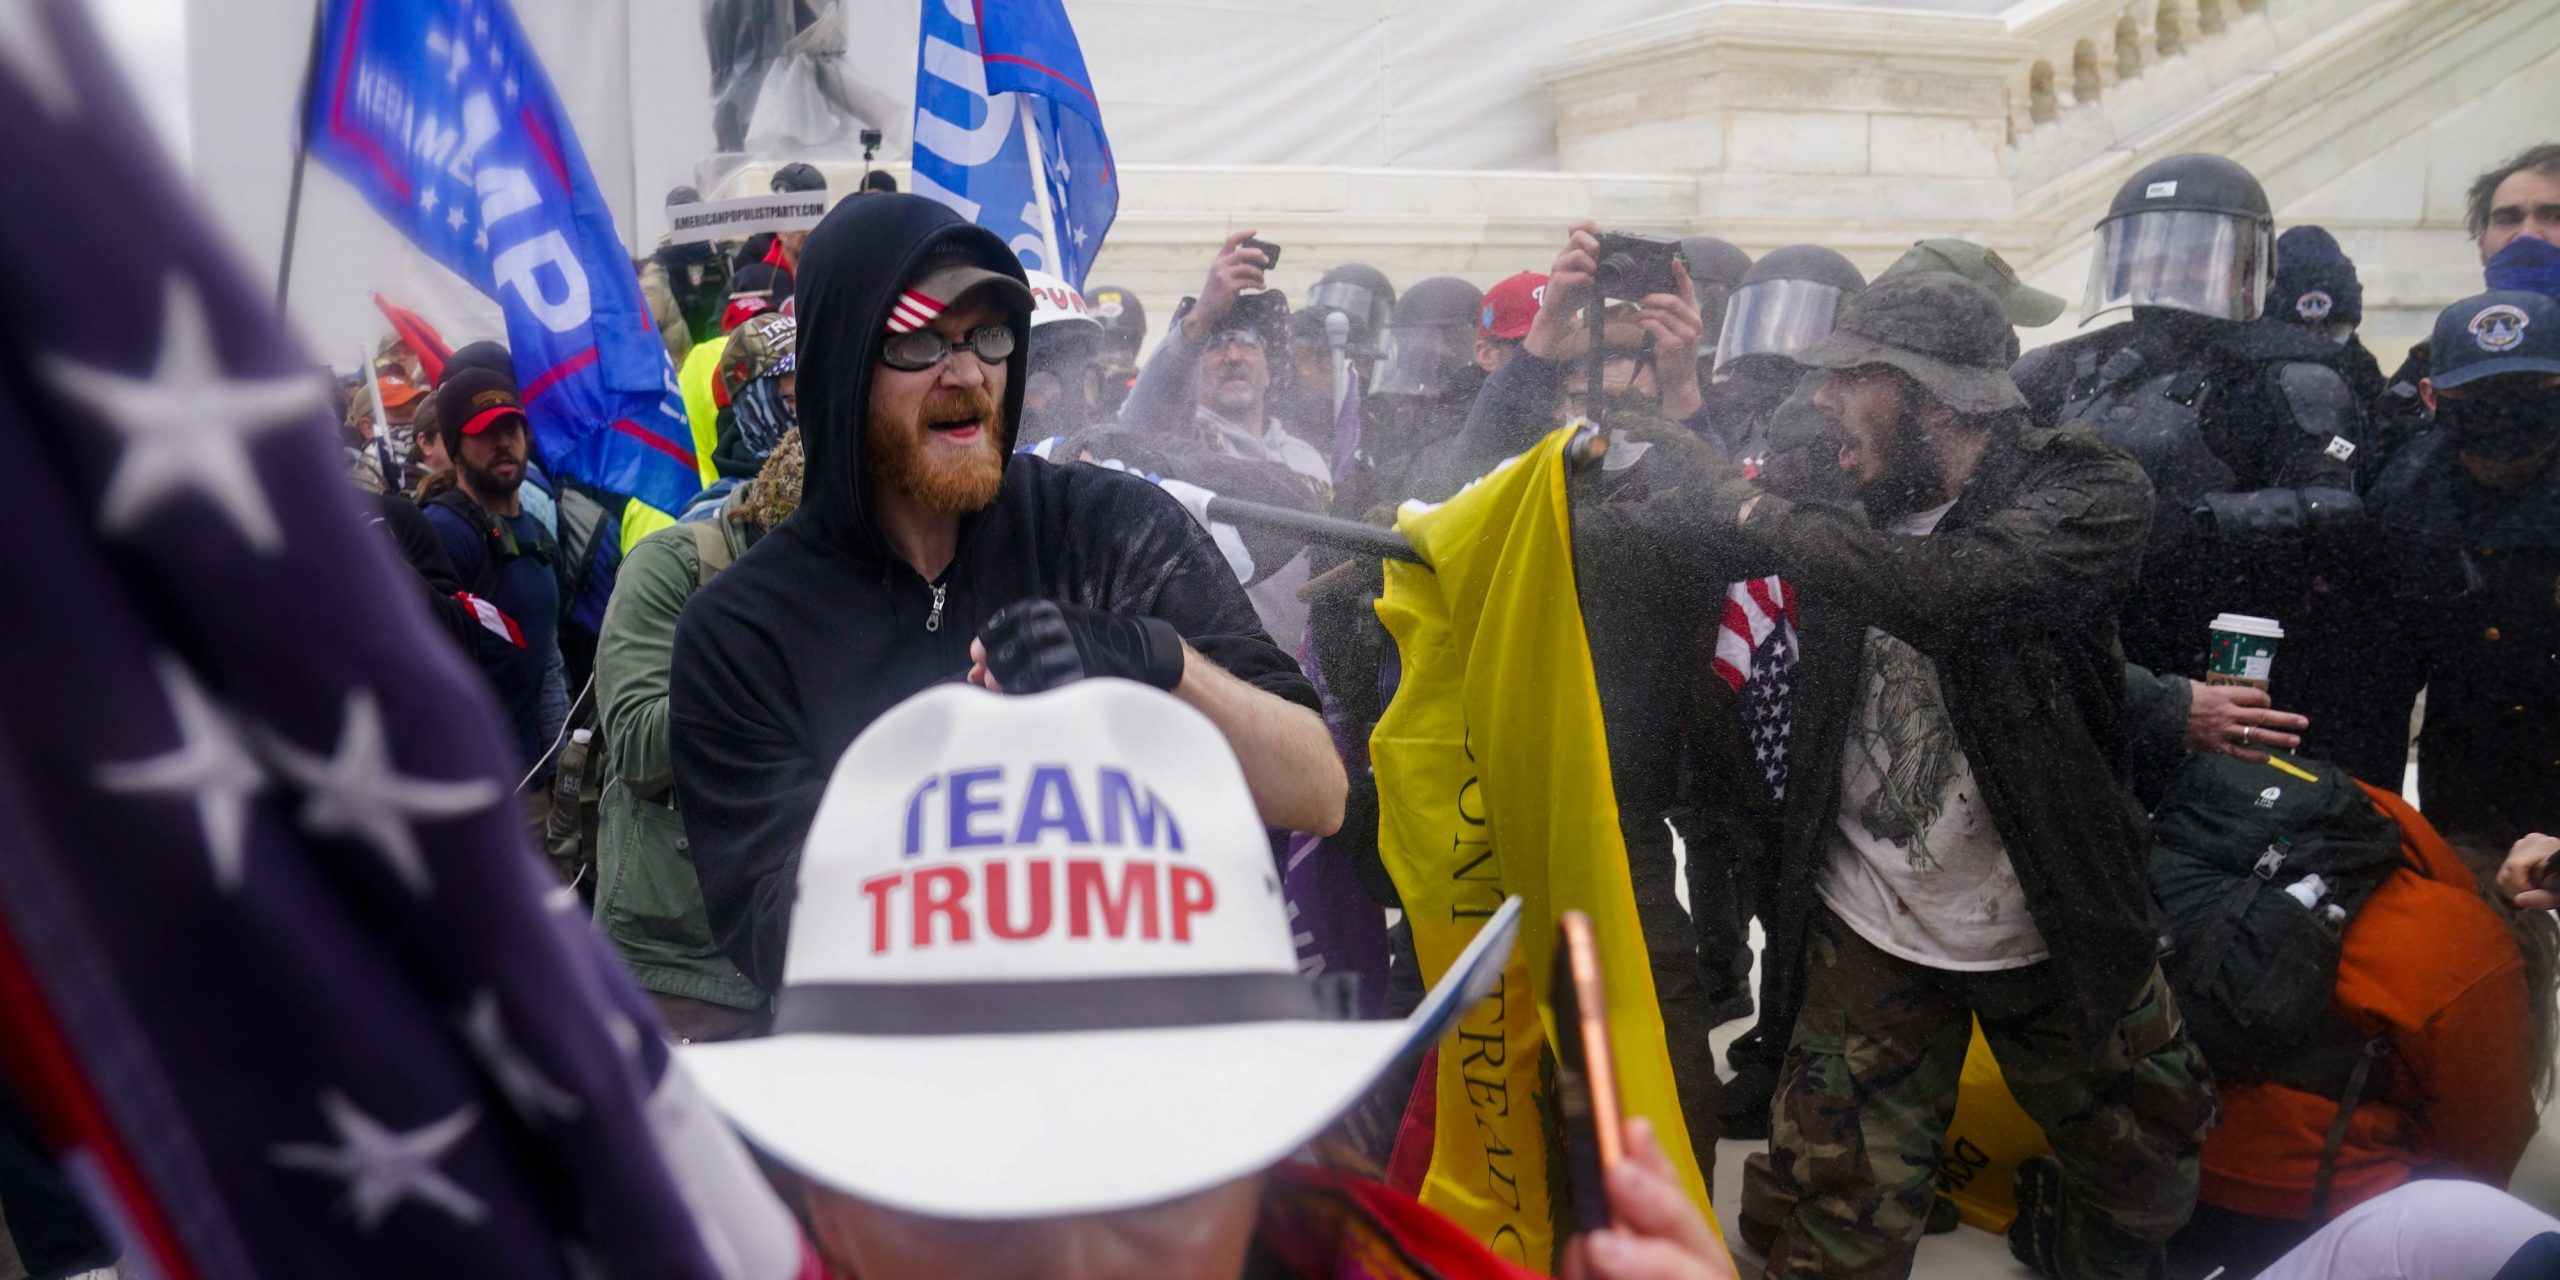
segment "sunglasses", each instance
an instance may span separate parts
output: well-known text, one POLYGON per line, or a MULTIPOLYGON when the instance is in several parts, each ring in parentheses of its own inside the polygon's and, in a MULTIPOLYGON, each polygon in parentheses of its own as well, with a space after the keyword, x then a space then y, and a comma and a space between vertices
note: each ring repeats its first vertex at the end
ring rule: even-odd
POLYGON ((973 330, 957 345, 935 330, 923 329, 889 336, 882 349, 880 360, 891 368, 910 373, 935 368, 954 350, 965 347, 985 363, 998 364, 1009 358, 1017 346, 1016 334, 1004 324, 989 324, 973 330))

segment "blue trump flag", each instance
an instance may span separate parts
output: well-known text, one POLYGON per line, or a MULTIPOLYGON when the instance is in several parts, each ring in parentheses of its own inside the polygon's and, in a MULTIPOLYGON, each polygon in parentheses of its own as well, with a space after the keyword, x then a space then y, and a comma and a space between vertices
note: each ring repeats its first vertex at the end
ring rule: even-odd
POLYGON ((1009 0, 991 9, 979 0, 924 0, 918 67, 912 182, 915 192, 937 199, 1007 240, 1025 266, 1063 276, 1081 289, 1117 212, 1118 196, 1116 167, 1077 39, 1059 0, 1009 0), (1030 141, 1037 139, 1039 163, 1035 169, 1030 141))
POLYGON ((521 393, 541 454, 551 472, 673 511, 701 488, 681 395, 610 213, 546 75, 505 0, 329 0, 303 130, 311 154, 350 182, 414 244, 502 305, 521 393))

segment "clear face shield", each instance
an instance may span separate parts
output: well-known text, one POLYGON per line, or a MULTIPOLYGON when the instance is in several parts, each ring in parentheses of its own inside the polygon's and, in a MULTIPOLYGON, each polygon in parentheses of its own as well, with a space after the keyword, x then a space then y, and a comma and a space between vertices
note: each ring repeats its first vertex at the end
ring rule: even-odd
POLYGON ((2101 225, 2082 312, 2083 322, 2105 312, 2130 307, 2168 308, 2230 321, 2253 321, 2260 317, 2274 262, 2273 227, 2251 217, 2200 210, 2162 210, 2129 214, 2101 225))
POLYGON ((1716 350, 1715 371, 1722 375, 1733 361, 1751 355, 1790 356, 1810 346, 1832 332, 1842 293, 1836 286, 1798 279, 1761 280, 1736 291, 1728 302, 1716 350))
POLYGON ((1388 328, 1385 341, 1385 362, 1376 382, 1375 394, 1435 398, 1448 388, 1452 372, 1472 360, 1472 332, 1464 326, 1429 325, 1388 328))
MULTIPOLYGON (((1374 335, 1384 320, 1387 309, 1382 299, 1370 289, 1343 280, 1317 284, 1308 296, 1305 306, 1307 311, 1339 310, 1352 319, 1356 325, 1351 344, 1353 348, 1361 347, 1360 326, 1374 335)), ((1353 354, 1376 354, 1354 350, 1353 354)))

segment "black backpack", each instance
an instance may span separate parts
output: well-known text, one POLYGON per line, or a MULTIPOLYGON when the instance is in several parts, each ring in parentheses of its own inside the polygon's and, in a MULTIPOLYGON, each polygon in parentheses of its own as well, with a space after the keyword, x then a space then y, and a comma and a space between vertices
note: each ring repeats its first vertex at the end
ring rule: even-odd
POLYGON ((2150 884, 2165 921, 2163 969, 2184 1014, 2188 1032, 2218 1079, 2271 1081, 2339 1101, 2315 1183, 2314 1218, 2324 1218, 2334 1159, 2349 1117, 2366 1094, 2386 1043, 2367 1039, 2335 1013, 2333 1003, 2344 932, 2362 906, 2402 862, 2402 835, 2341 768, 2324 762, 2278 758, 2259 765, 2206 753, 2187 758, 2153 816, 2150 884))
POLYGON ((557 566, 560 548, 546 535, 538 535, 530 541, 518 539, 506 523, 496 518, 457 485, 437 493, 426 505, 444 507, 481 533, 484 551, 476 568, 464 582, 465 589, 482 598, 495 601, 504 564, 526 555, 534 556, 546 566, 557 566))

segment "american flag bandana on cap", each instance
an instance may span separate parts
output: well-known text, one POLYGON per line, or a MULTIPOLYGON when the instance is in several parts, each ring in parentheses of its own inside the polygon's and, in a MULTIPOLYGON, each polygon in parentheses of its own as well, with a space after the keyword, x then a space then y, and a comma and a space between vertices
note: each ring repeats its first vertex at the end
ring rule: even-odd
POLYGON ((909 333, 930 323, 939 313, 970 290, 983 286, 993 287, 1003 301, 1017 311, 1028 313, 1034 307, 1027 285, 1009 275, 967 263, 953 262, 927 268, 916 281, 900 292, 889 313, 885 331, 893 335, 909 333))

